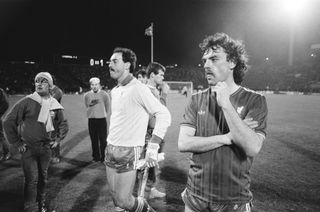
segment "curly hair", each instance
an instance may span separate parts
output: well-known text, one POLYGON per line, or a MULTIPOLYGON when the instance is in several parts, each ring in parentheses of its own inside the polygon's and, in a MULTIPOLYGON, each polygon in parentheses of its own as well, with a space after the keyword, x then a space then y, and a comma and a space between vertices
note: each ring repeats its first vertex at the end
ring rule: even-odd
POLYGON ((231 61, 235 63, 235 66, 233 70, 233 75, 235 83, 239 85, 241 84, 244 78, 244 76, 247 71, 249 67, 247 63, 248 63, 248 56, 246 52, 244 47, 245 47, 242 41, 232 39, 231 37, 224 33, 216 33, 216 34, 208 36, 199 44, 199 46, 204 54, 208 49, 210 49, 214 50, 218 47, 222 47, 227 55, 227 61, 231 61))
POLYGON ((122 53, 122 58, 124 62, 129 62, 130 64, 130 73, 133 73, 136 67, 137 58, 136 55, 131 49, 119 47, 116 47, 113 51, 113 53, 122 53))

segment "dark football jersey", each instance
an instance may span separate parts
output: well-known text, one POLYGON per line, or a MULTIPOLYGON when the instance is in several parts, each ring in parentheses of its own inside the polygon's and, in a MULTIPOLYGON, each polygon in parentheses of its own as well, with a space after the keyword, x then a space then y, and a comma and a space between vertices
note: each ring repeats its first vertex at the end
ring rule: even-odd
MULTIPOLYGON (((190 165, 187 188, 192 194, 206 201, 213 202, 247 202, 252 199, 252 195, 250 191, 250 175, 249 171, 251 167, 253 158, 246 155, 243 149, 233 143, 232 145, 225 145, 207 152, 199 153, 192 153, 190 160, 190 165)), ((196 129, 195 136, 205 137, 229 133, 229 128, 222 110, 218 104, 210 89, 194 94, 186 108, 184 116, 184 121, 180 124, 194 128, 196 129)), ((266 136, 267 106, 265 97, 251 90, 241 87, 230 96, 230 101, 241 118, 250 117, 259 122, 255 132, 266 136)))

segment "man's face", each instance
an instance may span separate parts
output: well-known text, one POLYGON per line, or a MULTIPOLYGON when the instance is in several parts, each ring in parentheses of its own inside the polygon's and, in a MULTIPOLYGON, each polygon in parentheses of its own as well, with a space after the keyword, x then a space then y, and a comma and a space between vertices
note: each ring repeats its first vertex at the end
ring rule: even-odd
POLYGON ((222 47, 217 47, 215 50, 209 49, 205 52, 202 58, 204 64, 205 74, 209 85, 212 86, 216 85, 219 82, 223 82, 227 80, 233 79, 233 72, 232 68, 234 68, 234 63, 230 61, 227 61, 227 55, 222 47))
POLYGON ((129 68, 128 63, 123 62, 122 53, 115 53, 111 56, 109 66, 109 68, 110 75, 113 79, 117 80, 122 77, 126 70, 129 71, 129 68))
POLYGON ((159 70, 158 73, 159 74, 153 75, 154 82, 155 82, 157 86, 160 85, 164 84, 163 83, 164 77, 164 72, 161 70, 159 70))
POLYGON ((141 83, 146 84, 147 82, 147 77, 143 77, 142 74, 138 74, 137 78, 141 83))
POLYGON ((35 81, 35 91, 41 96, 48 96, 49 94, 49 84, 47 79, 40 77, 38 77, 35 81))
POLYGON ((100 83, 94 82, 90 84, 91 89, 93 92, 97 92, 100 88, 100 83))

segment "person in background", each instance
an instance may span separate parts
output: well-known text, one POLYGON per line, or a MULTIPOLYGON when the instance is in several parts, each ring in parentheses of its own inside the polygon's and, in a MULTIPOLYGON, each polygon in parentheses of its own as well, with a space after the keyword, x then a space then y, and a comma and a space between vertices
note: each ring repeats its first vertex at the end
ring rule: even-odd
POLYGON ((100 79, 96 77, 92 77, 89 81, 91 90, 84 94, 84 101, 87 112, 88 123, 89 133, 91 141, 93 162, 104 162, 105 156, 105 149, 107 144, 106 141, 108 127, 107 124, 107 118, 110 112, 109 113, 110 104, 110 100, 109 96, 106 91, 102 90, 100 83, 100 79))
MULTIPOLYGON (((147 80, 147 85, 153 95, 165 106, 167 102, 167 96, 169 89, 168 85, 163 82, 165 73, 166 70, 164 66, 157 62, 153 62, 148 65, 146 70, 147 74, 148 82, 147 80)), ((145 192, 145 197, 150 199, 157 198, 162 198, 166 196, 166 194, 157 190, 155 187, 157 181, 159 181, 160 170, 157 169, 157 167, 149 168, 148 180, 146 185, 145 192)), ((152 136, 153 131, 155 124, 155 116, 151 116, 149 121, 148 126, 146 137, 146 147, 152 136)), ((159 149, 159 153, 163 151, 164 142, 162 142, 159 149)))
POLYGON ((50 95, 50 89, 53 85, 53 81, 49 72, 40 72, 35 77, 35 92, 19 100, 12 108, 6 116, 3 123, 4 131, 9 143, 22 154, 21 159, 22 167, 24 175, 24 212, 45 212, 49 209, 45 206, 46 186, 48 179, 48 169, 52 153, 51 149, 57 146, 65 137, 69 129, 67 121, 64 117, 63 108, 59 102, 50 95))
POLYGON ((252 205, 252 193, 250 189, 250 170, 254 158, 259 152, 266 137, 267 115, 267 108, 266 99, 263 95, 241 86, 246 71, 248 67, 247 63, 248 59, 243 44, 239 41, 233 39, 224 33, 219 33, 206 37, 200 45, 203 53, 202 59, 204 64, 204 70, 206 78, 210 87, 193 95, 185 109, 184 119, 180 127, 178 142, 178 147, 181 152, 191 152, 189 175, 186 188, 182 194, 182 198, 185 204, 185 212, 200 212, 204 211, 227 212, 250 212, 252 205))
POLYGON ((9 106, 9 102, 7 98, 7 96, 5 92, 1 87, 0 90, 0 152, 0 161, 10 159, 11 155, 9 149, 9 145, 6 140, 4 136, 2 124, 2 118, 9 106))
MULTIPOLYGON (((52 75, 54 85, 53 83, 53 85, 50 90, 50 93, 53 98, 54 98, 61 104, 62 99, 63 95, 63 91, 56 85, 56 79, 54 75, 52 75)), ((52 149, 52 163, 59 163, 61 158, 60 151, 60 142, 56 147, 52 149)))
POLYGON ((139 81, 144 84, 147 84, 148 78, 147 79, 147 74, 145 70, 142 69, 140 70, 136 73, 136 76, 139 81))

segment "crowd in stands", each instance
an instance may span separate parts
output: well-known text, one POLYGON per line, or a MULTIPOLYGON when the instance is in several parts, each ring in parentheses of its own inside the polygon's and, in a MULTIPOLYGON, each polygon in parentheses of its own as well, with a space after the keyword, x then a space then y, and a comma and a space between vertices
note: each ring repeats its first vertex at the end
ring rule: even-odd
MULTIPOLYGON (((87 91, 90 87, 88 83, 90 78, 94 76, 101 78, 101 84, 106 89, 112 89, 117 83, 109 77, 108 67, 71 64, 35 64, 13 63, 2 63, 0 66, 0 84, 5 89, 8 94, 24 94, 31 93, 34 88, 32 84, 34 75, 41 71, 46 71, 51 73, 55 76, 57 85, 66 93, 79 93, 87 91)), ((313 92, 320 93, 320 61, 318 57, 313 60, 299 63, 292 66, 282 65, 276 65, 270 62, 265 62, 258 64, 252 65, 247 74, 243 84, 244 85, 255 90, 286 91, 291 91, 308 93, 313 92)), ((193 81, 193 88, 206 87, 206 81, 204 75, 203 67, 199 66, 186 66, 181 65, 173 67, 167 67, 165 81, 193 81)))

